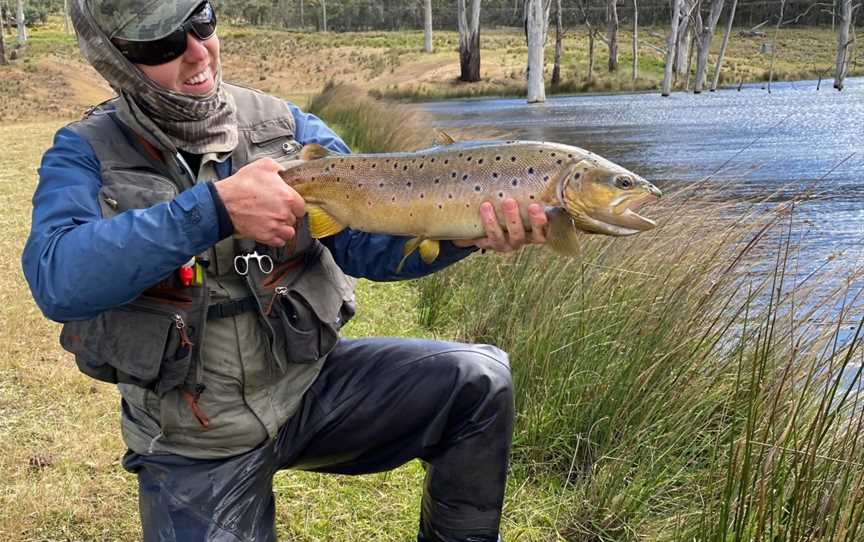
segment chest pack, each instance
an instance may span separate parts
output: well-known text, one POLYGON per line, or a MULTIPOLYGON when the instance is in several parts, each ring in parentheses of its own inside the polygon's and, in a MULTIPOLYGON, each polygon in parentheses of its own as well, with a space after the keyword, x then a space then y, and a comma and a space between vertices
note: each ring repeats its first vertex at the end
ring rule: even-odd
MULTIPOLYGON (((204 389, 201 344, 211 305, 206 276, 199 284, 184 286, 173 276, 151 287, 128 304, 105 311, 92 319, 64 324, 61 334, 61 345, 74 355, 79 369, 87 375, 106 382, 132 384, 151 390, 161 396, 179 387, 193 406, 204 389)), ((268 338, 272 361, 281 372, 294 363, 309 364, 321 361, 337 343, 340 327, 354 315, 353 282, 344 275, 326 248, 310 236, 305 221, 299 223, 297 237, 287 247, 275 248, 243 240, 247 250, 269 256, 274 266, 269 273, 252 264, 245 278, 254 310, 268 338)), ((142 209, 171 200, 194 183, 180 161, 136 139, 134 131, 120 124, 113 114, 112 102, 105 103, 80 122, 69 127, 90 143, 100 163, 102 183, 98 196, 104 219, 134 209, 142 209)), ((295 123, 289 109, 283 101, 239 86, 225 85, 237 103, 240 141, 231 156, 233 172, 259 158, 287 159, 301 147, 294 141, 295 123)))

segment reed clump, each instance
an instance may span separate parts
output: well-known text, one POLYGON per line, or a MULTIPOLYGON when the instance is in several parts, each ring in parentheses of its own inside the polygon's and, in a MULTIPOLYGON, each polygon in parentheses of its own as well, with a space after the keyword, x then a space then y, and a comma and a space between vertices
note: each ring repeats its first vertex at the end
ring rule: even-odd
MULTIPOLYGON (((849 270, 847 277, 829 271, 828 261, 803 275, 795 203, 729 201, 712 180, 677 189, 649 214, 658 218, 659 228, 632 238, 614 239, 585 236, 582 256, 565 261, 536 246, 513 257, 478 256, 418 282, 420 322, 436 335, 496 344, 510 353, 517 393, 517 416, 511 485, 534 484, 555 498, 539 505, 551 510, 555 530, 567 540, 856 540, 864 536, 864 449, 862 441, 862 271, 849 270)), ((312 105, 326 119, 373 142, 372 133, 384 126, 399 126, 398 142, 406 142, 405 130, 429 134, 427 124, 405 125, 404 110, 387 122, 388 105, 331 90, 312 105), (367 113, 372 112, 373 124, 357 127, 367 113)), ((374 144, 357 142, 362 149, 391 150, 383 140, 374 144)))

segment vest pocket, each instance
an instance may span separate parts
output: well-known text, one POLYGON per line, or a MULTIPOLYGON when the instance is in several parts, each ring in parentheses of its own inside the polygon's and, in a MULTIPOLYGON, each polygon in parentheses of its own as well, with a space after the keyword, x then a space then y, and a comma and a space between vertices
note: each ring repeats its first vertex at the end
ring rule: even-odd
POLYGON ((62 347, 75 355, 76 363, 82 372, 96 379, 107 382, 131 384, 152 390, 161 395, 173 388, 183 384, 188 373, 191 359, 191 348, 183 343, 185 316, 181 311, 169 314, 126 309, 115 309, 104 312, 91 320, 70 322, 64 325, 60 339, 62 347))

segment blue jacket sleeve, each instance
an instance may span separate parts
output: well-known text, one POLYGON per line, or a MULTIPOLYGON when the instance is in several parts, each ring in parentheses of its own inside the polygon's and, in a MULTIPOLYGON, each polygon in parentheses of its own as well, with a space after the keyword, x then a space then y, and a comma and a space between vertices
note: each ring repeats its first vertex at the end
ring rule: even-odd
MULTIPOLYGON (((331 252, 337 265, 347 274, 372 280, 385 281, 415 278, 437 271, 462 259, 477 249, 461 249, 446 241, 441 242, 441 251, 436 261, 431 264, 425 264, 416 252, 407 258, 400 272, 395 272, 403 257, 403 248, 409 237, 369 233, 346 229, 336 235, 321 240, 331 252)), ((314 115, 302 111, 292 104, 288 104, 296 123, 296 139, 300 144, 317 143, 333 151, 344 154, 350 153, 350 149, 323 121, 314 115)))
POLYGON ((22 255, 23 270, 36 302, 48 318, 61 322, 92 317, 103 311, 129 302, 146 289, 169 275, 194 255, 204 251, 218 241, 218 217, 211 193, 206 184, 200 184, 183 192, 171 201, 140 210, 129 210, 109 219, 102 218, 98 197, 101 185, 100 166, 91 146, 74 132, 64 128, 57 133, 52 147, 45 153, 39 172, 39 182, 34 195, 31 232, 22 255))

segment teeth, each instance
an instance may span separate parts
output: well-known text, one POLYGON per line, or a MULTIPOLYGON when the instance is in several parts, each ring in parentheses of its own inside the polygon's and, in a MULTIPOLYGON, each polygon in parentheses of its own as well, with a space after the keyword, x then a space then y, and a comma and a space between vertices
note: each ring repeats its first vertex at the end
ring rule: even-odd
POLYGON ((185 84, 196 85, 204 82, 207 78, 207 69, 194 76, 186 81, 185 84))

